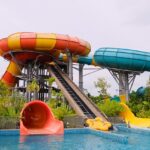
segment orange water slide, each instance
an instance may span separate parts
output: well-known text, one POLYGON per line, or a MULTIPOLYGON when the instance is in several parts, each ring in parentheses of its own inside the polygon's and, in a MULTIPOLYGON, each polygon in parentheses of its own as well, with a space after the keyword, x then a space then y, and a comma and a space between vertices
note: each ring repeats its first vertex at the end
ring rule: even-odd
POLYGON ((16 33, 9 36, 0 40, 0 55, 6 59, 10 61, 10 63, 5 73, 2 78, 3 82, 10 87, 14 87, 17 80, 16 76, 20 74, 21 73, 22 65, 34 60, 40 55, 40 61, 43 63, 52 61, 52 58, 58 59, 60 53, 67 53, 69 50, 72 54, 76 55, 85 56, 89 53, 91 48, 89 43, 81 39, 67 35, 56 34, 52 33, 40 33, 26 32, 22 32, 20 33, 16 33), (19 66, 18 63, 15 62, 19 62, 19 66))
MULTIPOLYGON (((1 81, 5 83, 9 87, 14 87, 17 81, 17 76, 21 74, 21 71, 24 65, 34 61, 38 56, 41 63, 45 63, 53 61, 53 59, 58 59, 60 53, 66 53, 70 52, 74 55, 87 56, 90 51, 90 44, 87 42, 76 37, 72 37, 67 35, 63 35, 51 33, 41 33, 25 32, 20 33, 16 33, 11 35, 6 38, 0 40, 0 55, 6 59, 10 61, 10 63, 6 71, 2 77, 1 81)), ((22 110, 21 114, 20 129, 20 134, 23 135, 46 134, 63 134, 64 130, 63 123, 60 121, 55 119, 53 113, 45 103, 38 100, 27 103, 22 110)))
POLYGON ((13 61, 12 60, 7 68, 6 72, 4 74, 1 79, 1 81, 5 83, 6 85, 10 87, 14 87, 17 81, 17 78, 16 77, 21 74, 21 72, 22 66, 19 66, 13 61))
POLYGON ((20 134, 22 135, 26 135, 43 134, 62 134, 64 133, 64 129, 63 122, 56 119, 55 119, 53 114, 49 107, 48 107, 46 103, 43 102, 38 100, 35 100, 30 102, 25 105, 21 112, 20 130, 20 134))

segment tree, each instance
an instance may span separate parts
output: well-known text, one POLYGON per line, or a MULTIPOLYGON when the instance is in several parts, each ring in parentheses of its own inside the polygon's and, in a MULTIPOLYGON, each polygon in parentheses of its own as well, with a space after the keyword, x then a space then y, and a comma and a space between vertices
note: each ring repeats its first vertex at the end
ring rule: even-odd
POLYGON ((103 101, 104 100, 102 95, 98 95, 100 96, 91 96, 89 97, 92 101, 93 102, 96 104, 102 103, 103 101))
POLYGON ((32 81, 27 84, 27 91, 32 93, 33 91, 34 95, 34 99, 37 99, 37 93, 39 90, 40 89, 38 84, 36 80, 37 79, 33 79, 32 81))
POLYGON ((52 88, 52 84, 55 82, 55 78, 53 77, 51 77, 46 80, 48 82, 49 88, 49 99, 51 99, 52 88))
POLYGON ((114 117, 119 115, 119 113, 123 111, 123 108, 120 103, 116 102, 117 101, 112 101, 108 100, 108 101, 103 102, 105 103, 100 103, 98 104, 98 108, 102 111, 108 116, 110 117, 114 117))
POLYGON ((141 95, 140 96, 138 92, 132 91, 130 95, 130 101, 127 103, 132 110, 133 113, 138 117, 150 118, 150 76, 146 84, 146 88, 144 89, 144 93, 143 91, 141 95))
POLYGON ((95 82, 95 87, 98 88, 98 91, 101 96, 103 96, 103 98, 105 98, 109 96, 109 93, 107 92, 108 88, 112 87, 110 86, 112 85, 108 84, 105 78, 98 78, 98 80, 99 81, 95 82))
POLYGON ((149 78, 146 84, 146 86, 144 94, 144 99, 148 101, 150 101, 150 75, 149 78))
POLYGON ((145 89, 144 96, 144 100, 149 101, 150 103, 150 87, 146 87, 145 89))

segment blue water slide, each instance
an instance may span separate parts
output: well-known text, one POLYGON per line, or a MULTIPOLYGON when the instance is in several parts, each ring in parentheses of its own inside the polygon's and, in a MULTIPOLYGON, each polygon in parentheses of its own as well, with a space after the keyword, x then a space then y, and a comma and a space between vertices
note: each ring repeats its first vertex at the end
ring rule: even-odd
POLYGON ((136 92, 138 96, 143 96, 145 92, 145 90, 146 88, 142 86, 138 88, 136 92))
POLYGON ((83 64, 91 65, 92 63, 93 56, 91 55, 84 57, 83 56, 79 56, 78 61, 76 62, 83 64))
POLYGON ((150 54, 149 52, 145 52, 137 50, 126 49, 122 48, 100 48, 95 52, 94 57, 94 59, 97 64, 101 66, 103 66, 107 68, 111 68, 127 70, 136 71, 150 71, 150 54))

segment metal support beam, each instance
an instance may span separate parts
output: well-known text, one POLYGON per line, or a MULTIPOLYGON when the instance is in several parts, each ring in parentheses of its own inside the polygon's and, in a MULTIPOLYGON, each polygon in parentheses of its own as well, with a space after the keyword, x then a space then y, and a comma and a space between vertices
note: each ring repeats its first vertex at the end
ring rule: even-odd
POLYGON ((84 64, 79 64, 79 87, 81 90, 82 92, 83 90, 83 70, 84 64))
POLYGON ((49 74, 47 72, 48 66, 44 66, 43 64, 37 63, 39 64, 30 63, 26 65, 25 65, 22 71, 23 71, 22 75, 19 75, 18 77, 21 82, 17 82, 19 83, 17 87, 16 88, 16 89, 24 94, 27 100, 27 101, 31 101, 33 99, 38 99, 43 100, 43 101, 48 99, 48 88, 49 88, 48 84, 46 80, 47 79, 49 78, 49 74), (38 91, 30 92, 32 91, 27 91, 27 88, 26 88, 29 83, 32 82, 32 81, 34 78, 37 82, 39 86, 40 90, 38 91))
MULTIPOLYGON (((39 77, 38 70, 38 66, 35 65, 34 70, 34 79, 37 81, 38 81, 38 75, 39 77)), ((34 94, 34 99, 38 99, 38 91, 35 91, 34 94)), ((39 82, 37 82, 37 83, 38 83, 39 82)))
MULTIPOLYGON (((32 67, 30 63, 27 67, 27 86, 29 84, 32 78, 32 67)), ((31 92, 29 91, 26 92, 27 100, 30 101, 31 101, 31 92)))
POLYGON ((125 95, 126 97, 127 102, 129 99, 129 92, 130 92, 136 77, 136 75, 138 75, 141 73, 139 72, 126 71, 122 70, 109 70, 109 71, 117 83, 118 83, 119 87, 119 95, 125 95))
POLYGON ((72 53, 68 52, 67 54, 68 58, 68 71, 69 77, 72 81, 73 79, 73 66, 72 57, 72 53))
MULTIPOLYGON (((18 66, 20 70, 21 73, 22 71, 22 74, 17 76, 19 80, 18 81, 18 85, 17 83, 16 88, 19 92, 23 93, 27 100, 30 101, 32 100, 32 98, 36 99, 47 100, 48 96, 48 88, 49 88, 48 84, 46 80, 47 79, 49 78, 48 69, 48 65, 44 64, 39 61, 40 57, 44 56, 42 55, 48 55, 44 52, 37 52, 38 55, 37 56, 35 60, 29 60, 27 64, 27 61, 25 64, 16 59, 15 55, 17 52, 17 50, 15 54, 15 52, 11 53, 10 51, 9 55, 11 55, 13 61, 18 64, 18 66), (27 91, 27 87, 28 83, 30 83, 34 78, 37 82, 40 88, 40 90, 35 92, 27 91)), ((70 53, 71 57, 69 65, 70 64, 71 67, 72 61, 72 56, 70 53)), ((32 51, 28 50, 28 52, 34 53, 32 51)), ((50 54, 49 56, 52 58, 52 57, 50 54)), ((70 74, 72 74, 71 71, 72 71, 71 69, 70 74)))
POLYGON ((124 79, 125 89, 125 93, 127 101, 129 100, 129 88, 130 84, 129 86, 129 80, 128 75, 130 74, 126 73, 124 75, 124 79))
POLYGON ((127 100, 129 99, 129 86, 128 73, 123 72, 119 72, 118 74, 119 76, 119 95, 125 95, 127 100))

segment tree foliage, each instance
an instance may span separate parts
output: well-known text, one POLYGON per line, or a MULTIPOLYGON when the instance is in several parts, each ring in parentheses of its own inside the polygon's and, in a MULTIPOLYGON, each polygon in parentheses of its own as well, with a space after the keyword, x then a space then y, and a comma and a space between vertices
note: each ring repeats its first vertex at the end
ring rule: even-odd
POLYGON ((150 77, 147 82, 146 87, 144 93, 144 94, 139 96, 135 91, 131 91, 133 92, 130 94, 130 102, 129 100, 128 104, 134 114, 138 117, 146 118, 150 118, 150 77))
POLYGON ((52 86, 55 81, 55 78, 53 77, 51 77, 45 80, 48 82, 49 88, 49 99, 51 99, 52 95, 52 86))
POLYGON ((9 90, 9 89, 1 80, 0 83, 0 116, 18 117, 19 117, 20 113, 21 110, 25 102, 24 97, 17 92, 16 92, 9 90))
POLYGON ((108 87, 109 89, 111 85, 107 82, 105 78, 99 78, 97 82, 95 82, 95 86, 98 90, 99 94, 99 96, 92 96, 90 95, 91 100, 97 105, 100 110, 104 112, 107 116, 111 117, 116 116, 120 115, 119 114, 123 109, 123 108, 118 102, 107 100, 105 100, 109 98, 110 100, 111 98, 108 92, 108 87))
POLYGON ((39 90, 39 86, 36 79, 33 79, 32 81, 27 84, 27 91, 32 92, 38 92, 39 90))
POLYGON ((99 103, 98 105, 99 109, 105 113, 108 117, 113 117, 118 116, 121 111, 123 111, 123 108, 118 102, 114 101, 104 101, 103 103, 99 103))
POLYGON ((0 82, 0 97, 3 97, 11 93, 10 92, 10 91, 6 85, 1 81, 0 82))
POLYGON ((48 82, 49 86, 53 86, 51 85, 55 82, 55 78, 53 77, 51 77, 45 80, 48 82))
POLYGON ((4 116, 15 117, 19 117, 20 113, 21 110, 25 102, 25 100, 23 96, 16 92, 14 92, 13 95, 5 95, 5 97, 1 97, 0 100, 0 116, 4 116))
POLYGON ((101 103, 104 99, 103 100, 103 96, 99 95, 100 96, 89 96, 89 97, 92 101, 93 102, 96 104, 97 104, 101 103))
POLYGON ((104 98, 109 96, 108 89, 109 88, 112 86, 107 82, 105 78, 99 78, 97 82, 95 82, 95 86, 98 90, 99 94, 104 97, 104 98))
POLYGON ((48 103, 49 106, 52 110, 54 114, 57 119, 63 120, 65 116, 72 115, 76 114, 75 113, 72 108, 68 106, 65 102, 63 102, 60 100, 55 99, 51 99, 48 103))

